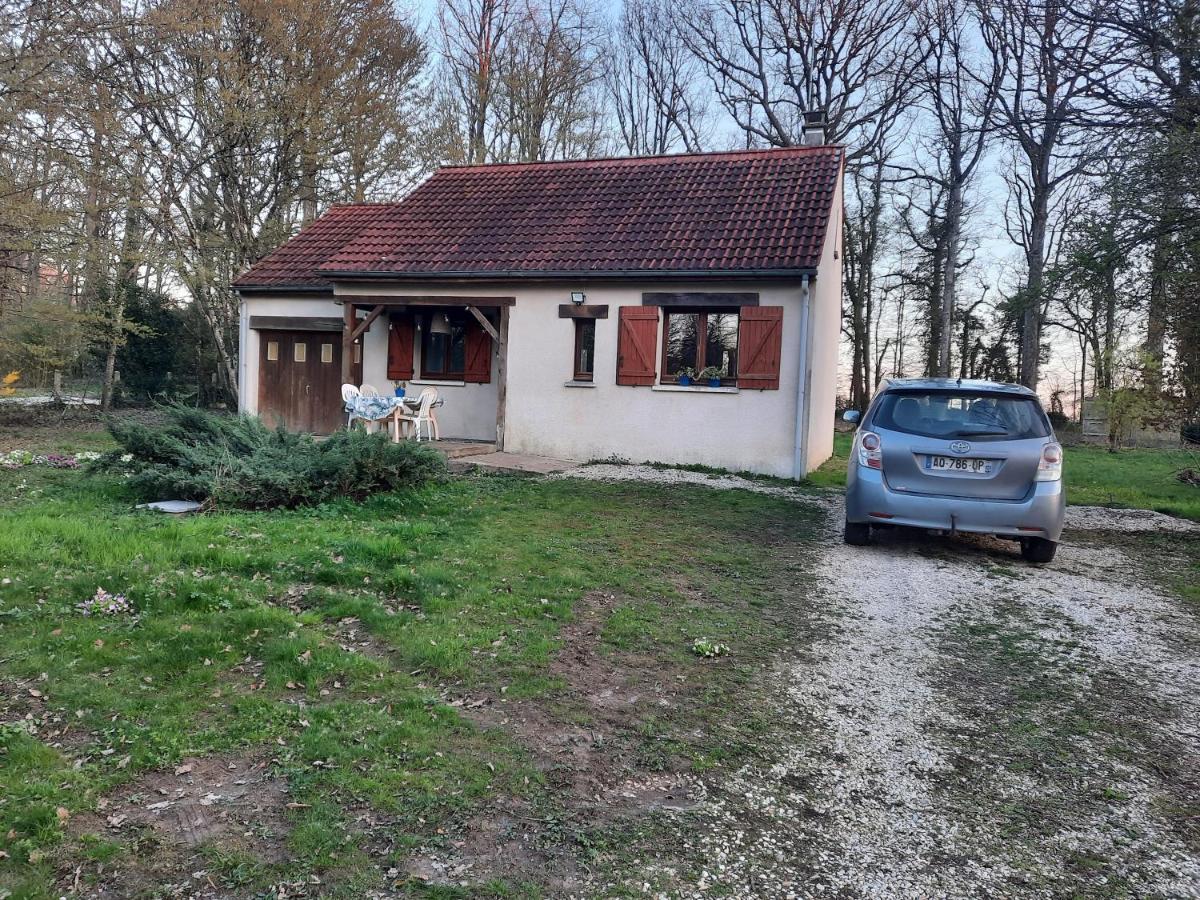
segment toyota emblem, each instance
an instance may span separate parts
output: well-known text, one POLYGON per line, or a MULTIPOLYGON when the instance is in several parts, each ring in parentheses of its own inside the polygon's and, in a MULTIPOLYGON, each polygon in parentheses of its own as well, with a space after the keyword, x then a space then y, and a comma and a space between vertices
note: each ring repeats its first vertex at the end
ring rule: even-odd
POLYGON ((970 451, 971 446, 968 442, 959 440, 951 443, 950 446, 951 451, 958 454, 964 454, 970 451))

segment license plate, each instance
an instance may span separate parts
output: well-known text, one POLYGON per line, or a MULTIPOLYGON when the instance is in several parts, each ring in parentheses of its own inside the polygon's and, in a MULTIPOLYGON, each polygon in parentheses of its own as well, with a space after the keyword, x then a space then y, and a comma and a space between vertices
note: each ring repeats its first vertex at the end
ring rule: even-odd
POLYGON ((960 472, 986 475, 991 473, 993 461, 987 459, 926 455, 925 460, 925 469, 930 471, 947 472, 960 472))

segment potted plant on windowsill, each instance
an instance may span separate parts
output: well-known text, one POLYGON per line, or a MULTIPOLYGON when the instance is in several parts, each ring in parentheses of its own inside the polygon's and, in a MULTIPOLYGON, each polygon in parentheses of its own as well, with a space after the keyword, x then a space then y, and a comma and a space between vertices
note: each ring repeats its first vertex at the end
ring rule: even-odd
POLYGON ((720 387, 721 384, 722 372, 718 367, 710 366, 701 370, 696 377, 701 382, 707 382, 708 387, 720 387))
POLYGON ((694 369, 690 367, 686 367, 676 372, 677 382, 679 386, 690 386, 696 374, 694 369))

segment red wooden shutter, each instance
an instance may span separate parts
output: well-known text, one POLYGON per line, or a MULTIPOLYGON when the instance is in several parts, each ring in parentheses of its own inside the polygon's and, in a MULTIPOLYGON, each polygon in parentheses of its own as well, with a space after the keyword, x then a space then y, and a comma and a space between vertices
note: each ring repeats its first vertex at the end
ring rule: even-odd
POLYGON ((620 385, 654 385, 656 372, 655 362, 658 331, 658 308, 649 306, 621 306, 619 310, 616 383, 620 385))
POLYGON ((741 388, 779 390, 781 354, 783 307, 750 306, 740 308, 737 385, 741 388))
POLYGON ((388 339, 387 368, 387 379, 394 381, 406 381, 414 378, 414 324, 411 316, 391 318, 388 339))
POLYGON ((465 334, 465 358, 464 381, 471 383, 491 383, 492 341, 491 337, 473 317, 467 323, 465 334))

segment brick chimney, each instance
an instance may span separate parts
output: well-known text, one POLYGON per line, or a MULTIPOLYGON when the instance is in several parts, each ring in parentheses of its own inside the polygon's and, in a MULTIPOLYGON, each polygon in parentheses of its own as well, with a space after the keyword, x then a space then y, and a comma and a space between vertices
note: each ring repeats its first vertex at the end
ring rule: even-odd
POLYGON ((824 112, 819 110, 804 112, 804 123, 801 144, 805 146, 818 146, 826 143, 826 126, 824 112))

